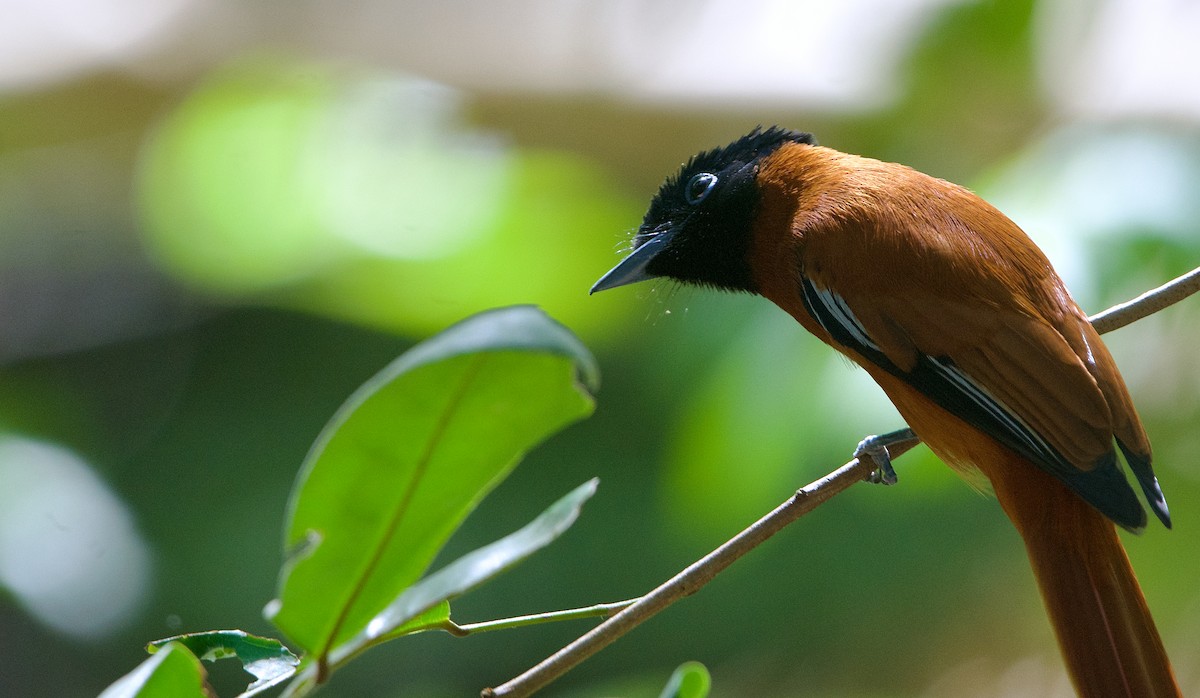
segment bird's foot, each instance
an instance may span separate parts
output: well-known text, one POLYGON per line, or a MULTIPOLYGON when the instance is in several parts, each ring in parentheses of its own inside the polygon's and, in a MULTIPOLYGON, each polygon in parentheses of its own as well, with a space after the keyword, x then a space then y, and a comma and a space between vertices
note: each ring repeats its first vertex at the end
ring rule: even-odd
POLYGON ((856 458, 868 457, 876 465, 876 469, 868 476, 867 481, 877 484, 893 485, 899 480, 893 467, 888 447, 900 442, 915 438, 914 432, 909 428, 899 430, 880 435, 871 435, 859 442, 854 452, 856 458))

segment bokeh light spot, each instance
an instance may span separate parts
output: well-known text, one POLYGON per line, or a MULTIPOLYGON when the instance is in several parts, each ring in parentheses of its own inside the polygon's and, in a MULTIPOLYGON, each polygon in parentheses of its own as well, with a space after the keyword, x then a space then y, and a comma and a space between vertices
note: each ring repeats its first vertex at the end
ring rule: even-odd
POLYGON ((0 581, 35 618, 57 632, 83 639, 101 637, 130 622, 145 600, 150 583, 152 558, 126 507, 76 454, 58 446, 13 436, 0 436, 0 481, 6 484, 0 492, 0 581))

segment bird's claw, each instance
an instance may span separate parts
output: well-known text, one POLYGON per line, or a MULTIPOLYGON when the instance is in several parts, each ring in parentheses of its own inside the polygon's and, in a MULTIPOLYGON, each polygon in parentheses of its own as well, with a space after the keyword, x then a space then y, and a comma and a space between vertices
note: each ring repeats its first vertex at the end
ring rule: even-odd
POLYGON ((855 458, 869 457, 877 467, 866 480, 873 483, 888 485, 896 484, 898 477, 893 467, 888 447, 897 443, 915 438, 914 432, 909 428, 906 428, 880 435, 872 435, 860 441, 854 452, 855 458))
POLYGON ((868 457, 877 466, 868 477, 867 481, 876 484, 893 485, 899 480, 893 467, 887 443, 878 435, 872 435, 860 441, 853 454, 857 458, 868 457))

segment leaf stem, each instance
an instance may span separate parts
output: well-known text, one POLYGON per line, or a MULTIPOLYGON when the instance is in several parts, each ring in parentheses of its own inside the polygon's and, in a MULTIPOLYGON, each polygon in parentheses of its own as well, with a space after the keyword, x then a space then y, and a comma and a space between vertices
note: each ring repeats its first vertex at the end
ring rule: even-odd
POLYGON ((490 631, 531 626, 546 623, 598 617, 610 617, 634 604, 640 599, 629 599, 617 602, 596 604, 592 606, 533 614, 473 623, 459 624, 449 621, 437 627, 456 636, 465 636, 490 631))

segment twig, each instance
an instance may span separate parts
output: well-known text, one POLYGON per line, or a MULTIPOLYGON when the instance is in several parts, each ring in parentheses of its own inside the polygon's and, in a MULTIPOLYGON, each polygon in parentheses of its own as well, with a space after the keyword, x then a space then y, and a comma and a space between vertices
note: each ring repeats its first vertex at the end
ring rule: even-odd
POLYGON ((1180 301, 1200 290, 1200 268, 1197 268, 1159 287, 1147 292, 1128 302, 1114 306, 1089 318, 1098 333, 1102 334, 1118 329, 1180 301))
MULTIPOLYGON (((483 689, 482 698, 518 698, 532 694, 635 627, 675 602, 697 591, 733 562, 789 524, 855 483, 865 478, 879 466, 870 457, 852 460, 837 470, 799 490, 788 500, 718 548, 642 598, 632 605, 577 639, 525 673, 498 687, 483 689)), ((914 439, 888 447, 893 459, 916 445, 918 441, 914 439)))
MULTIPOLYGON (((718 548, 636 602, 519 676, 495 688, 487 688, 482 691, 482 698, 521 698, 532 694, 671 604, 695 592, 737 559, 794 521, 852 485, 868 477, 878 466, 869 458, 853 460, 826 476, 797 491, 793 497, 718 548)), ((1100 334, 1115 330, 1176 303, 1200 290, 1200 267, 1128 302, 1113 307, 1089 318, 1100 334)), ((889 447, 893 459, 918 444, 920 440, 914 439, 889 447)))

